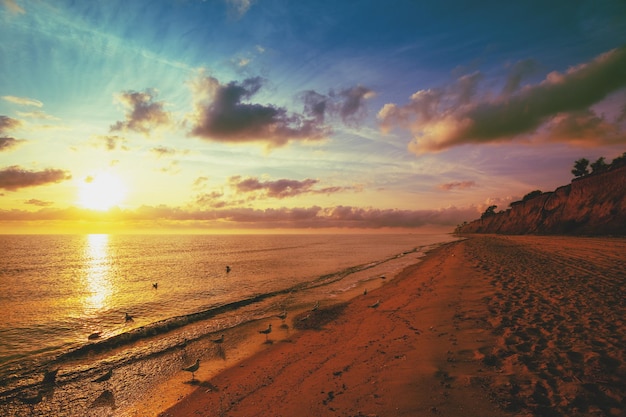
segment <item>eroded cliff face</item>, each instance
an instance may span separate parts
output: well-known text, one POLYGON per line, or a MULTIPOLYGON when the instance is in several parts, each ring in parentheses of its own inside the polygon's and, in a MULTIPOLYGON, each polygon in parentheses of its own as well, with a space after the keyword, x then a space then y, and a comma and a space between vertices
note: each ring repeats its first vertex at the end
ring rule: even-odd
POLYGON ((552 192, 548 192, 526 201, 513 203, 509 210, 481 219, 476 220, 459 228, 460 233, 537 234, 592 235, 626 235, 626 165, 605 172, 594 174, 573 180, 571 184, 559 188, 552 192))

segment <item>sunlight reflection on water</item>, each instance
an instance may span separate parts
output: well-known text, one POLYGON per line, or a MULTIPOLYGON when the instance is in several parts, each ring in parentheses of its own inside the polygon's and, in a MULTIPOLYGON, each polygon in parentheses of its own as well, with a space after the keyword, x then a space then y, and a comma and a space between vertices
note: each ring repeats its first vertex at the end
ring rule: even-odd
POLYGON ((109 274, 111 267, 108 250, 108 244, 109 236, 105 234, 92 234, 87 236, 85 251, 85 276, 88 296, 85 301, 86 308, 87 312, 95 310, 100 310, 107 306, 107 300, 112 292, 112 286, 109 274))

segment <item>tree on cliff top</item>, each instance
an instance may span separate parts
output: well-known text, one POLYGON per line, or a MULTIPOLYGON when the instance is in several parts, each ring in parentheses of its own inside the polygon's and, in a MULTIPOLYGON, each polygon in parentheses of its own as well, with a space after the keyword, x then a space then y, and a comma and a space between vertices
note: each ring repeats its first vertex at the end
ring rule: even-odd
POLYGON ((571 172, 575 177, 579 177, 590 174, 589 173, 588 166, 589 166, 589 162, 586 158, 582 158, 576 161, 575 162, 574 167, 571 172))
POLYGON ((498 207, 495 205, 490 205, 481 216, 481 219, 492 216, 496 215, 495 210, 498 207))

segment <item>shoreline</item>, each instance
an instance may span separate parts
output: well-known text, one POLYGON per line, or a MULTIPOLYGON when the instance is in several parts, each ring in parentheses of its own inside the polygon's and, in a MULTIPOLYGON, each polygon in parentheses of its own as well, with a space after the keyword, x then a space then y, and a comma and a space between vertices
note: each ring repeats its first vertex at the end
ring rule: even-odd
POLYGON ((470 415, 493 416, 519 415, 618 416, 625 411, 624 399, 626 382, 623 290, 625 239, 530 236, 472 236, 468 239, 442 245, 377 289, 352 299, 338 316, 317 330, 304 330, 285 335, 274 333, 271 345, 257 339, 257 352, 210 375, 200 376, 188 395, 181 396, 175 405, 158 413, 162 417, 188 416, 197 413, 204 416, 387 415, 408 416, 431 415, 464 416, 470 415))

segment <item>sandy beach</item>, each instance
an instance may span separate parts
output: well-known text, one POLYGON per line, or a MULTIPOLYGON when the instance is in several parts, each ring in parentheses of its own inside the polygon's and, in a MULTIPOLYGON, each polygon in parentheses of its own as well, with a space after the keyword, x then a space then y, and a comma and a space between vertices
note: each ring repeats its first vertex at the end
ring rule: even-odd
POLYGON ((240 355, 224 343, 228 364, 216 357, 215 363, 202 364, 207 368, 222 368, 210 374, 196 374, 197 380, 184 384, 190 392, 179 396, 176 404, 158 415, 162 417, 189 416, 486 416, 623 416, 626 412, 625 319, 626 239, 517 236, 472 236, 466 240, 444 245, 393 279, 384 280, 383 285, 344 303, 323 305, 315 311, 305 311, 285 321, 282 330, 280 318, 258 324, 253 333, 272 324, 276 332, 252 338, 257 350, 252 356, 240 355))

